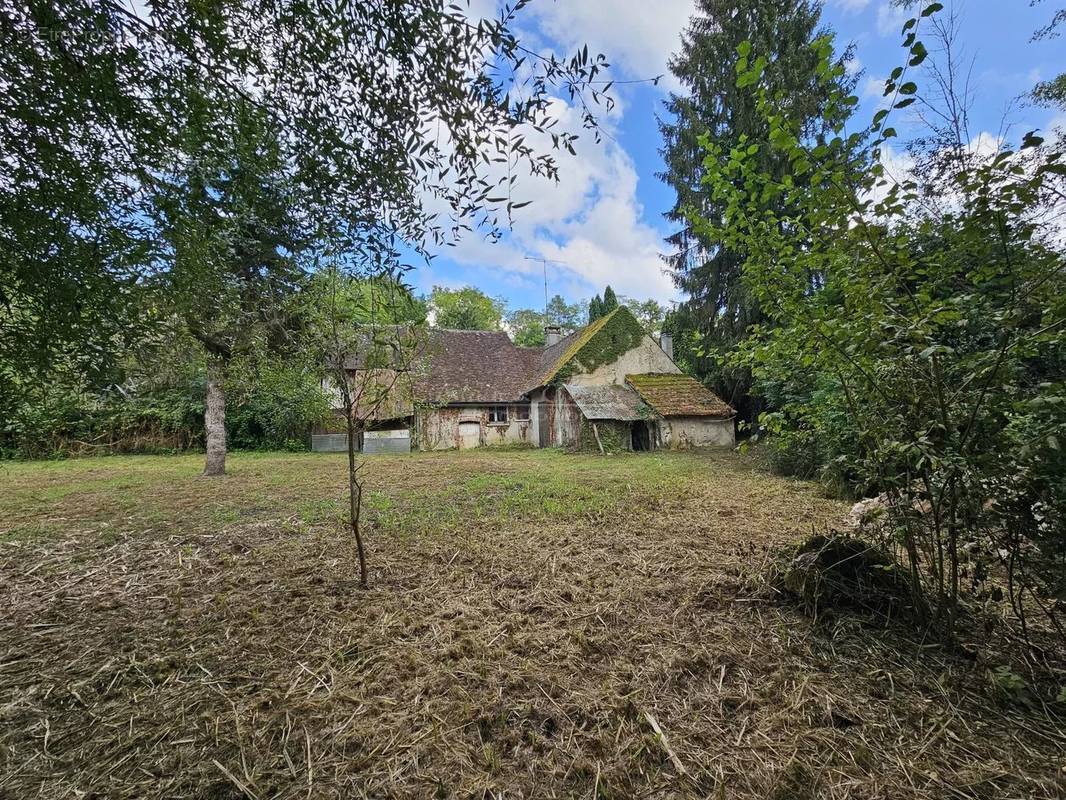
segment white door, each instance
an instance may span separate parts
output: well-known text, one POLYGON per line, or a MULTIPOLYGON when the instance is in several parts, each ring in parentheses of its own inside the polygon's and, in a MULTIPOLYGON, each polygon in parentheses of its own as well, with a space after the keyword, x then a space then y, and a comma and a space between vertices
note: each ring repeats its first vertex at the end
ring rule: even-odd
POLYGON ((480 423, 475 421, 469 422, 459 422, 459 445, 461 449, 466 449, 480 446, 480 423))

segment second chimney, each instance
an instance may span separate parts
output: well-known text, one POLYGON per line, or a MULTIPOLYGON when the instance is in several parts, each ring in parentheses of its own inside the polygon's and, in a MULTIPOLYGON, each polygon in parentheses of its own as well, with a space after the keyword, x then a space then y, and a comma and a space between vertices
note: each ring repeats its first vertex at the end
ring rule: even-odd
POLYGON ((551 346, 557 343, 561 340, 561 328, 558 326, 545 326, 545 346, 551 346))
POLYGON ((672 361, 673 359, 673 352, 672 335, 661 331, 659 343, 661 348, 672 361))

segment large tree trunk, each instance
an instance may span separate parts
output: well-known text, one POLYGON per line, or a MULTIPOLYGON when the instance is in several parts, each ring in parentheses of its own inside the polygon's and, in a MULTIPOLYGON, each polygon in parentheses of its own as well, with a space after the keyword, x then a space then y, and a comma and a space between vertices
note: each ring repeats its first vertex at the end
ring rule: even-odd
POLYGON ((225 420, 225 398, 223 386, 223 370, 221 364, 213 359, 209 361, 205 416, 206 446, 206 462, 203 474, 207 476, 216 476, 225 474, 226 445, 225 420))

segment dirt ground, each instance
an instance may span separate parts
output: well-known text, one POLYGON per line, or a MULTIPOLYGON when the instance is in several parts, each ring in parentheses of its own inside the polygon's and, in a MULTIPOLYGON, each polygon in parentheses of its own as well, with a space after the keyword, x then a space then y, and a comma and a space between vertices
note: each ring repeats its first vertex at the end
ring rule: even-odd
POLYGON ((429 454, 371 459, 366 469, 371 589, 358 589, 354 546, 342 527, 344 457, 308 454, 234 455, 225 479, 201 479, 198 457, 128 457, 0 466, 0 798, 359 798, 1049 798, 1066 796, 1066 740, 1061 721, 994 698, 985 663, 953 656, 857 617, 815 622, 768 594, 756 578, 769 550, 839 519, 844 509, 806 484, 770 477, 736 454, 592 457, 528 451, 429 454))

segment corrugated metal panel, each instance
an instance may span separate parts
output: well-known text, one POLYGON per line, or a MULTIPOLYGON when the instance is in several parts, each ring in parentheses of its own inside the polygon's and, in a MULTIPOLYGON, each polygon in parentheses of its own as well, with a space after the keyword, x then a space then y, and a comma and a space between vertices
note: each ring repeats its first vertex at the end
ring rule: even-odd
POLYGON ((409 453, 411 448, 411 438, 409 429, 380 431, 369 431, 364 433, 363 452, 367 454, 398 453, 409 453))
POLYGON ((312 451, 317 452, 343 452, 347 450, 347 434, 339 433, 341 434, 334 434, 312 435, 312 451))
POLYGON ((566 384, 564 388, 587 419, 593 420, 602 419, 629 421, 636 421, 647 417, 647 410, 641 413, 644 404, 639 395, 631 388, 615 384, 592 386, 585 386, 566 384))

